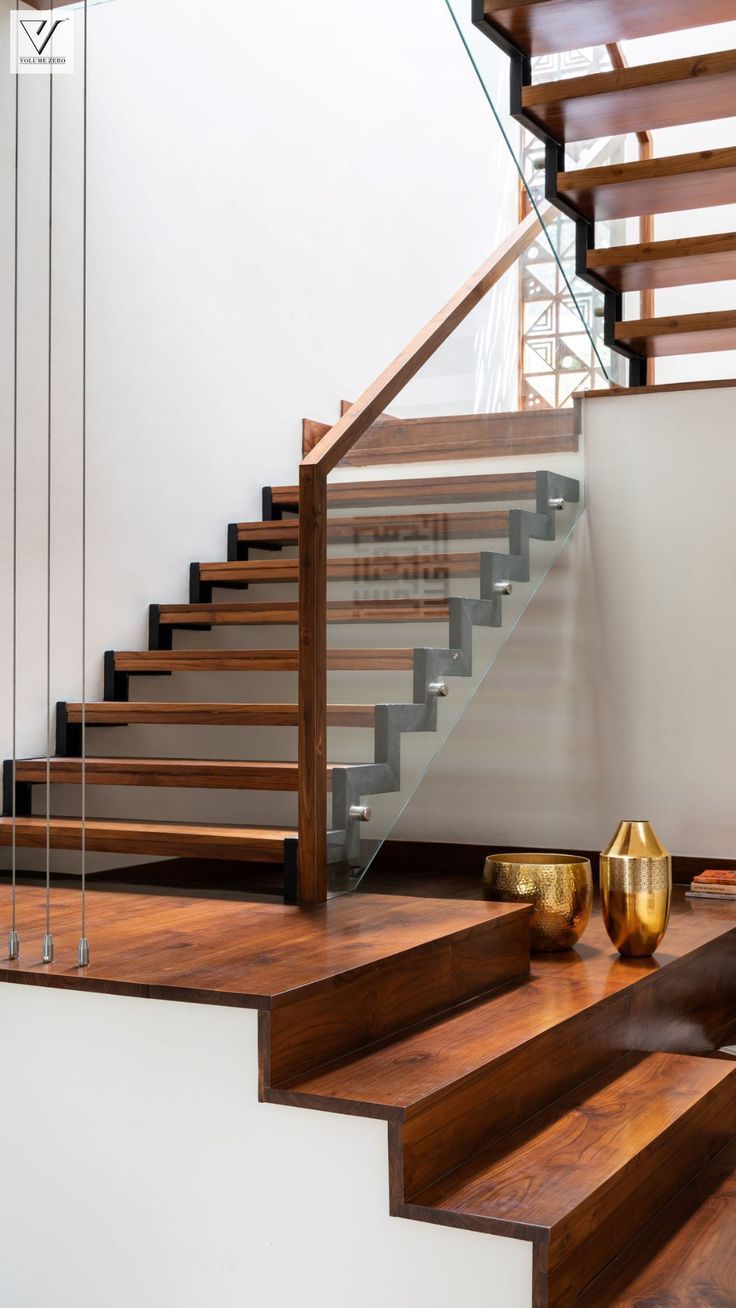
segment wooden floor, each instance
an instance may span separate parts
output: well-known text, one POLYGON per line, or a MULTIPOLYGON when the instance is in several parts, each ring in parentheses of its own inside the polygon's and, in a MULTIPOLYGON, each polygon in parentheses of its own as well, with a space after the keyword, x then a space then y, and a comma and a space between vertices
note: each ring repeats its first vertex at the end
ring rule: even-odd
MULTIPOLYGON (((390 1206, 393 1215, 530 1241, 533 1245, 534 1308, 601 1308, 605 1304, 736 1304, 736 1270, 722 1218, 725 1197, 733 1201, 733 1181, 708 1160, 720 1154, 736 1128, 736 1062, 712 1057, 721 1046, 736 1041, 736 904, 694 902, 677 890, 668 937, 654 960, 622 960, 610 944, 598 912, 575 951, 529 959, 529 907, 484 903, 475 869, 459 876, 450 869, 438 877, 374 873, 363 892, 318 909, 160 893, 90 891, 88 928, 93 964, 82 972, 76 967, 79 891, 53 888, 52 914, 57 962, 47 967, 40 962, 44 917, 44 889, 24 884, 18 894, 21 961, 0 960, 0 981, 259 1009, 259 1096, 267 1102, 386 1120, 390 1206), (702 1255, 675 1234, 691 1214, 702 1255), (681 1214, 677 1197, 688 1188, 702 1199, 696 1213, 681 1214), (645 1298, 626 1299, 626 1277, 637 1275, 645 1298), (610 1268, 610 1297, 604 1283, 591 1299, 591 1282, 610 1268)), ((9 888, 0 887, 0 930, 9 922, 9 888)))

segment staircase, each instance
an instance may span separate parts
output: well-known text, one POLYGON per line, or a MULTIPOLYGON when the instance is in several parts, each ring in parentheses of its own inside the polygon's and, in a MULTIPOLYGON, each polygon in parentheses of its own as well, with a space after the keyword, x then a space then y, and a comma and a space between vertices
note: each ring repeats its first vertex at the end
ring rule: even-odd
MULTIPOLYGON (((402 743, 407 733, 422 736, 425 759, 431 758, 450 726, 438 720, 438 701, 454 694, 456 678, 474 687, 485 663, 474 666, 473 627, 502 629, 504 605, 518 583, 520 596, 534 579, 537 542, 553 557, 561 541, 558 524, 581 509, 579 481, 560 472, 527 470, 536 458, 575 458, 579 445, 574 412, 461 417, 428 436, 426 423, 399 424, 410 447, 396 476, 376 480, 369 470, 385 458, 385 442, 397 440, 390 419, 379 424, 362 454, 367 479, 339 481, 330 490, 327 573, 330 589, 325 618, 335 638, 326 660, 337 694, 328 706, 327 725, 341 740, 325 771, 332 802, 329 853, 334 889, 351 889, 365 870, 381 839, 361 840, 369 811, 364 801, 383 795, 402 802, 402 743), (458 476, 405 476, 407 461, 447 460, 455 452, 456 430, 476 429, 461 455, 467 471, 458 476), (519 472, 475 471, 510 451, 525 465, 519 472), (374 688, 371 702, 343 702, 346 684, 374 688), (396 598, 356 598, 356 589, 384 585, 397 590, 396 598)), ((85 843, 89 852, 203 860, 226 860, 243 864, 243 888, 256 881, 259 865, 283 865, 285 898, 296 900, 297 826, 293 819, 265 827, 258 822, 258 791, 282 795, 286 811, 300 788, 300 768, 295 746, 300 715, 297 701, 271 703, 258 684, 287 676, 292 686, 299 666, 298 638, 299 494, 295 485, 263 491, 264 521, 232 524, 227 531, 228 559, 190 565, 190 603, 150 605, 149 649, 105 653, 103 702, 61 702, 56 709, 56 756, 5 762, 0 844, 31 848, 45 850, 47 835, 45 804, 47 783, 52 795, 50 846, 63 851, 81 848, 82 819, 56 810, 58 787, 79 787, 83 777, 82 726, 86 722, 85 783, 90 797, 113 788, 118 796, 132 790, 181 789, 200 792, 239 791, 250 818, 241 824, 100 817, 94 797, 88 800, 85 843), (243 758, 170 757, 164 745, 141 751, 141 727, 155 727, 153 741, 163 741, 170 726, 240 729, 243 758), (134 687, 152 677, 199 682, 200 674, 243 673, 251 693, 232 703, 190 701, 185 697, 137 699, 134 687), (283 728, 281 758, 258 758, 247 746, 250 728, 283 728), (136 750, 126 752, 126 732, 115 734, 115 754, 99 755, 92 743, 99 729, 135 728, 136 750), (225 628, 241 631, 237 649, 217 642, 225 628), (203 634, 204 643, 192 649, 191 632, 203 634), (265 588, 269 599, 249 598, 265 588)))
POLYGON ((693 7, 676 0, 637 4, 627 0, 612 5, 599 0, 530 0, 514 5, 501 0, 473 0, 475 24, 512 57, 511 105, 513 116, 546 144, 546 197, 577 224, 577 275, 605 294, 606 345, 629 359, 631 385, 647 384, 647 360, 662 356, 736 349, 736 309, 624 320, 623 295, 630 290, 645 291, 731 279, 736 275, 735 232, 662 241, 653 240, 611 249, 596 249, 596 223, 736 203, 736 146, 586 168, 568 169, 565 146, 578 141, 706 122, 733 116, 736 91, 736 51, 679 58, 641 67, 616 66, 609 72, 534 85, 531 59, 592 45, 616 46, 620 42, 735 19, 736 9, 728 0, 715 0, 693 7))

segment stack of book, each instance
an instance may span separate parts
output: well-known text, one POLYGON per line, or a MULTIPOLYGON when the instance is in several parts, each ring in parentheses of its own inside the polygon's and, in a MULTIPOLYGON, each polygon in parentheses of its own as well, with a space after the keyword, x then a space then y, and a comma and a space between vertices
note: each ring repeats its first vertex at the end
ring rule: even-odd
POLYGON ((733 899, 736 903, 736 870, 706 870, 693 878, 688 896, 692 898, 713 899, 733 899))

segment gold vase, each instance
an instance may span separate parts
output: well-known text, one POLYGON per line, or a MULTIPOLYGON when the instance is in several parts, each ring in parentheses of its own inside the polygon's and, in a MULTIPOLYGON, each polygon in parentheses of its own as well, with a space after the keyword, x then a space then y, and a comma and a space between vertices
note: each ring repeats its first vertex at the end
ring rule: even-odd
POLYGON ((655 952, 664 937, 669 921, 672 893, 672 866, 670 854, 658 839, 648 821, 624 821, 600 857, 600 882, 603 917, 609 937, 621 954, 630 957, 649 957, 655 952))
POLYGON ((571 949, 580 938, 590 919, 593 899, 593 883, 590 862, 584 857, 546 853, 506 853, 489 856, 486 860, 483 879, 483 894, 486 899, 507 902, 530 902, 534 905, 531 921, 531 952, 558 952, 571 949))

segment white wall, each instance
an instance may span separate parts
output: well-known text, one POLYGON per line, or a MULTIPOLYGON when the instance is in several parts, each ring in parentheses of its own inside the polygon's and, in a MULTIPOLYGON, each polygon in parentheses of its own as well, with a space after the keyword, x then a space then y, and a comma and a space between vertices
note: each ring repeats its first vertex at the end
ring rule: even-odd
POLYGON ((648 817, 673 853, 705 857, 735 857, 736 813, 733 801, 733 753, 736 736, 736 685, 733 678, 735 541, 733 491, 736 478, 733 413, 736 391, 732 388, 588 400, 585 417, 589 506, 587 513, 399 823, 397 837, 525 847, 602 848, 622 817, 648 817))
MULTIPOLYGON (((100 696, 103 650, 145 647, 148 602, 186 599, 189 560, 224 558, 226 523, 260 516, 260 487, 296 479, 302 416, 333 420, 341 398, 358 395, 510 230, 517 220, 517 175, 443 3, 335 0, 285 7, 251 0, 222 0, 215 13, 192 0, 159 12, 146 0, 114 0, 90 8, 89 315, 89 695, 100 696)), ((45 393, 47 80, 21 78, 20 526, 19 753, 37 753, 45 748, 45 393)), ((56 188, 52 699, 80 697, 79 580, 80 76, 56 78, 56 188)), ((0 80, 0 158, 4 183, 0 219, 0 274, 3 280, 0 488, 0 739, 3 756, 10 754, 10 281, 12 273, 12 77, 0 80)), ((480 36, 475 44, 497 96, 507 98, 508 61, 480 36)), ((240 697, 244 689, 195 682, 183 691, 195 698, 240 697)), ((7 67, 7 14, 12 0, 1 0, 0 62, 7 67)), ((140 692, 158 697, 169 691, 155 680, 140 692)), ((293 643, 294 631, 280 631, 266 643, 293 643)))
POLYGON ((37 1308, 46 1301, 79 1308, 203 1308, 240 1308, 252 1304, 312 1308, 444 1308, 458 1302, 469 1308, 527 1308, 531 1303, 531 1244, 389 1217, 387 1130, 384 1122, 257 1103, 257 1018, 255 1012, 0 985, 0 1026, 6 1051, 12 1050, 12 1074, 3 1076, 0 1146, 5 1180, 0 1197, 0 1300, 5 1308, 37 1308))

